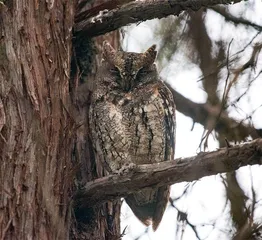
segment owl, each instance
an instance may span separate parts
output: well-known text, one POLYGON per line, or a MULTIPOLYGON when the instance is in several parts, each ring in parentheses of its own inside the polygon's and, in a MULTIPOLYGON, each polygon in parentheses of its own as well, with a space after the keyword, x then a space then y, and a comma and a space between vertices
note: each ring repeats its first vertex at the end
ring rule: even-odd
MULTIPOLYGON (((102 164, 104 171, 112 174, 124 172, 129 166, 162 162, 174 159, 175 136, 175 107, 172 95, 168 88, 159 78, 157 70, 154 62, 157 54, 155 45, 151 46, 148 50, 143 53, 139 53, 120 51, 116 51, 108 42, 104 42, 103 47, 103 59, 96 75, 96 86, 92 96, 90 112, 90 117, 91 135, 96 157, 102 164)), ((152 224, 153 230, 156 230, 161 220, 169 198, 170 190, 170 186, 165 186, 161 187, 152 187, 144 188, 139 191, 129 195, 125 199, 130 208, 139 220, 147 226, 152 224)))

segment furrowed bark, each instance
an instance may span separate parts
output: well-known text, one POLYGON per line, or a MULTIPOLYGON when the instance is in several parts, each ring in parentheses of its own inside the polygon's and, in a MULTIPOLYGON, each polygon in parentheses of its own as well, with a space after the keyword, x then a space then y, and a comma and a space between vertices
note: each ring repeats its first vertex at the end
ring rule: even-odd
POLYGON ((73 24, 74 11, 72 1, 57 0, 59 1, 6 1, 0 4, 0 29, 1 33, 0 50, 0 181, 0 233, 1 239, 68 239, 70 222, 70 200, 72 179, 70 158, 74 123, 69 116, 67 99, 69 90, 68 86, 70 71, 71 43, 71 31, 73 24))

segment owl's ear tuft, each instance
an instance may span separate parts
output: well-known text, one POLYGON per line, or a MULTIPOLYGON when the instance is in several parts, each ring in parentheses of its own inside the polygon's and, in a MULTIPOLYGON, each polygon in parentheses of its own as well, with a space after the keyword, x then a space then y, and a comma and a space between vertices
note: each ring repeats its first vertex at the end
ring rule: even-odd
POLYGON ((105 41, 103 43, 103 58, 109 62, 113 64, 116 52, 116 50, 111 46, 109 42, 105 41))
POLYGON ((156 44, 152 45, 149 49, 145 51, 144 56, 144 64, 147 66, 149 66, 153 64, 156 58, 157 53, 156 49, 156 45, 154 45, 156 44))

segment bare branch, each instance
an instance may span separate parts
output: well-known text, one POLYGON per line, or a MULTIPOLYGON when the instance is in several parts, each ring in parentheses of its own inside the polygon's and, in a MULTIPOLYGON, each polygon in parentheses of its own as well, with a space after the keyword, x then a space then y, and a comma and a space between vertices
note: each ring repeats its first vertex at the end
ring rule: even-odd
POLYGON ((236 176, 236 172, 230 172, 232 173, 227 173, 225 180, 224 179, 225 183, 226 196, 227 198, 230 202, 230 211, 232 220, 234 224, 234 227, 239 230, 240 229, 244 226, 249 216, 249 213, 246 207, 246 203, 247 199, 248 199, 243 190, 240 186, 236 176))
POLYGON ((86 15, 80 12, 76 16, 75 33, 79 33, 88 35, 90 37, 101 35, 132 23, 135 23, 156 18, 161 18, 166 17, 170 15, 179 15, 183 10, 190 9, 194 11, 198 10, 202 7, 210 7, 219 4, 228 4, 240 2, 241 0, 176 0, 156 0, 154 1, 138 1, 132 2, 108 11, 108 9, 104 9, 104 11, 100 11, 96 17, 89 17, 88 12, 86 15))
POLYGON ((199 123, 204 126, 206 125, 206 122, 209 116, 213 116, 217 121, 214 130, 222 134, 230 141, 237 141, 235 142, 245 141, 246 138, 250 136, 254 139, 262 136, 260 129, 256 129, 252 126, 242 123, 244 122, 239 122, 234 119, 229 117, 227 113, 225 112, 220 113, 221 109, 219 106, 213 106, 208 103, 200 104, 202 103, 196 103, 186 98, 181 94, 175 90, 168 84, 166 83, 169 87, 173 95, 176 104, 177 110, 186 116, 190 117, 195 122, 199 123), (217 119, 218 115, 220 117, 217 119))
POLYGON ((117 8, 120 8, 121 6, 135 0, 110 0, 103 2, 103 3, 93 7, 87 7, 86 9, 86 5, 88 5, 88 1, 84 4, 79 4, 78 7, 77 12, 80 12, 76 15, 75 20, 77 22, 78 22, 88 17, 92 17, 99 14, 100 11, 108 10, 107 11, 117 8))
POLYGON ((190 17, 189 26, 189 31, 192 37, 192 42, 193 42, 198 53, 199 66, 204 76, 202 83, 203 87, 207 94, 207 98, 206 102, 210 103, 215 107, 220 105, 220 113, 216 116, 209 114, 205 122, 204 126, 205 130, 203 133, 201 141, 199 145, 200 148, 203 142, 204 149, 206 149, 208 145, 208 139, 210 135, 214 129, 223 109, 224 100, 221 105, 221 102, 219 98, 217 89, 218 87, 219 79, 218 75, 221 69, 218 66, 221 60, 225 59, 225 52, 224 45, 221 41, 218 45, 219 47, 219 53, 214 57, 212 54, 212 42, 210 36, 208 35, 206 25, 204 19, 204 14, 203 9, 194 14, 189 12, 190 17), (216 72, 211 70, 216 69, 216 72), (207 74, 211 72, 214 74, 207 74))
POLYGON ((251 22, 246 19, 240 17, 236 17, 226 10, 226 8, 219 6, 210 7, 210 9, 211 9, 219 14, 224 17, 226 21, 229 21, 235 24, 241 24, 243 25, 252 27, 257 30, 261 32, 262 30, 262 26, 256 24, 251 22))
POLYGON ((257 63, 258 56, 262 48, 262 44, 256 44, 253 46, 253 50, 251 54, 250 59, 241 66, 238 68, 234 70, 234 77, 230 82, 227 88, 224 92, 225 92, 225 99, 227 99, 230 91, 233 85, 238 81, 240 74, 248 68, 256 68, 254 67, 258 64, 257 63))
POLYGON ((154 164, 139 165, 135 170, 126 175, 121 176, 117 175, 110 175, 87 183, 84 189, 77 194, 75 198, 75 206, 78 208, 98 203, 102 201, 119 197, 123 197, 144 187, 152 187, 153 185, 162 186, 186 181, 188 182, 196 180, 206 176, 214 175, 220 173, 230 172, 238 169, 243 166, 258 164, 262 164, 262 139, 258 139, 251 142, 229 148, 222 148, 216 151, 207 153, 202 152, 197 155, 192 157, 154 164))
MULTIPOLYGON (((219 62, 225 58, 224 48, 222 43, 219 44, 219 53, 215 56, 212 55, 212 40, 208 34, 205 22, 204 13, 203 9, 195 13, 189 13, 190 18, 188 22, 189 32, 192 39, 192 42, 195 47, 195 52, 197 52, 199 64, 199 66, 204 76, 205 76, 202 81, 203 87, 207 95, 207 101, 213 105, 220 105, 220 100, 217 93, 217 88, 219 81, 218 75, 220 70, 217 66, 219 65, 219 62)), ((214 123, 208 124, 213 128, 214 123)), ((213 122, 213 119, 209 119, 213 122)))

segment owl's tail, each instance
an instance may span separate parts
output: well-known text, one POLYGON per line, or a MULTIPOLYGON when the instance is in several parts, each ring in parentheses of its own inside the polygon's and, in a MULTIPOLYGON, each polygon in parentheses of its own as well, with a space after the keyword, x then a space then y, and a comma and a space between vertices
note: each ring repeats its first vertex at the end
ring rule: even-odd
POLYGON ((156 231, 161 221, 169 199, 170 193, 170 187, 168 186, 165 186, 158 188, 156 198, 151 202, 143 204, 139 204, 136 200, 135 196, 134 195, 135 193, 130 195, 125 199, 127 203, 132 210, 135 215, 144 225, 148 226, 152 224, 152 227, 154 231, 156 231))

